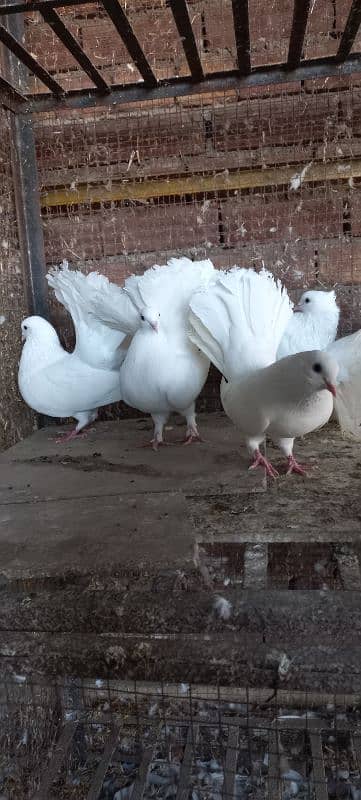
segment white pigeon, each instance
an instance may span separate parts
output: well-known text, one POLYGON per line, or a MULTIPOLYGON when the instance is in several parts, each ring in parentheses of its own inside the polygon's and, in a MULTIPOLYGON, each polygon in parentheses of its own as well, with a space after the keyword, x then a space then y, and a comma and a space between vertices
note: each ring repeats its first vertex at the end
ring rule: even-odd
POLYGON ((47 276, 50 284, 54 287, 56 295, 72 316, 76 334, 76 344, 73 354, 65 351, 53 326, 40 316, 32 316, 23 320, 21 328, 24 344, 19 367, 18 381, 20 393, 27 404, 39 413, 58 418, 74 417, 77 421, 75 429, 58 441, 64 442, 72 439, 97 418, 97 408, 120 400, 119 370, 124 354, 122 347, 124 336, 94 321, 88 311, 85 286, 90 296, 93 291, 99 291, 103 285, 103 277, 93 273, 86 277, 80 273, 64 269, 54 270, 47 276))
POLYGON ((287 457, 287 471, 305 474, 305 469, 298 464, 293 454, 294 438, 312 431, 326 423, 331 415, 338 367, 331 357, 319 351, 303 353, 275 362, 279 343, 292 314, 292 306, 286 291, 270 273, 263 270, 257 275, 253 270, 234 269, 220 276, 217 281, 205 290, 194 295, 190 304, 190 338, 208 357, 224 376, 221 385, 221 399, 226 413, 243 434, 253 459, 252 468, 262 465, 270 476, 275 477, 278 473, 260 451, 260 446, 267 433, 287 457))
POLYGON ((339 339, 335 341, 340 313, 334 291, 329 292, 321 291, 307 291, 302 296, 299 302, 294 309, 295 313, 288 325, 277 354, 278 359, 293 353, 310 349, 324 349, 339 364, 339 369, 336 386, 337 392, 334 402, 334 413, 343 433, 361 441, 361 331, 339 339))
POLYGON ((199 439, 195 413, 195 401, 208 377, 209 361, 190 341, 187 335, 189 302, 194 292, 207 285, 214 276, 215 270, 210 260, 193 262, 187 258, 172 259, 164 266, 155 266, 149 269, 141 276, 131 276, 126 279, 124 289, 110 283, 92 302, 93 312, 100 321, 132 337, 120 373, 121 398, 129 405, 151 415, 154 423, 154 433, 151 444, 156 451, 163 442, 163 429, 171 412, 178 412, 186 418, 187 426, 185 444, 199 439))
POLYGON ((303 293, 298 304, 293 309, 294 313, 290 319, 277 351, 277 359, 308 350, 324 350, 336 337, 340 311, 337 305, 335 291, 310 290, 303 293))

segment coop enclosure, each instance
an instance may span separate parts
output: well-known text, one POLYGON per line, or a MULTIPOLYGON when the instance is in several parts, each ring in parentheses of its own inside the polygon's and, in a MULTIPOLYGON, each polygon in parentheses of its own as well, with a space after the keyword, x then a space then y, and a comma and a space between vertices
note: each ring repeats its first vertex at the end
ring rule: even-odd
MULTIPOLYGON (((47 297, 45 270, 65 258, 78 270, 99 270, 119 284, 126 275, 183 253, 195 259, 210 257, 218 267, 240 265, 268 266, 293 292, 306 287, 336 287, 342 310, 342 332, 347 333, 361 325, 360 285, 361 273, 361 77, 360 36, 361 2, 351 0, 250 0, 105 0, 85 4, 75 0, 39 0, 0 4, 1 79, 0 208, 1 322, 2 364, 0 434, 2 447, 29 433, 35 421, 17 395, 16 378, 20 344, 19 323, 26 313, 50 314, 67 346, 72 344, 71 324, 62 309, 47 297)), ((203 393, 200 406, 212 409, 218 392, 213 377, 203 393)))

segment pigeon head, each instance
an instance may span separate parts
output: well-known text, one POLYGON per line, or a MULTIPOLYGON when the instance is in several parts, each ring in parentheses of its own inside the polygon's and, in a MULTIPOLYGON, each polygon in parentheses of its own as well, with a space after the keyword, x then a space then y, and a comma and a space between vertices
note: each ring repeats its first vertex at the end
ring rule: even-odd
POLYGON ((320 315, 324 313, 334 313, 338 315, 338 310, 335 293, 333 290, 329 292, 318 290, 311 290, 303 293, 298 304, 293 308, 294 312, 302 313, 308 315, 320 315))
POLYGON ((315 350, 303 353, 302 357, 305 374, 305 378, 308 384, 316 391, 326 389, 334 396, 336 396, 336 384, 339 368, 337 363, 329 354, 324 351, 315 350))
POLYGON ((56 332, 50 323, 45 319, 39 316, 31 316, 24 319, 21 324, 22 338, 23 341, 32 339, 44 342, 47 340, 58 339, 56 332))
POLYGON ((141 328, 147 328, 150 326, 157 334, 159 330, 159 325, 160 315, 155 309, 149 306, 145 306, 140 310, 141 328))

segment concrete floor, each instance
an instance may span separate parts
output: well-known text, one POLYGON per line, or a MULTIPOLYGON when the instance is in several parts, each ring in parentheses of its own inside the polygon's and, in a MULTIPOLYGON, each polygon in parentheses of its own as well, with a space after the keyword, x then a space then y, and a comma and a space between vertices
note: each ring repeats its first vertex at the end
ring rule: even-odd
MULTIPOLYGON (((152 435, 149 420, 98 423, 89 435, 64 446, 54 442, 55 428, 44 428, 0 457, 0 630, 0 675, 16 670, 45 674, 110 675, 123 678, 183 680, 275 686, 279 680, 278 662, 284 652, 293 662, 286 684, 296 689, 361 690, 361 650, 357 635, 361 631, 360 574, 361 536, 360 445, 344 440, 333 426, 297 443, 296 454, 300 461, 316 462, 309 477, 283 476, 276 482, 265 482, 262 471, 247 472, 248 458, 231 424, 220 414, 200 416, 200 426, 205 442, 184 448, 176 443, 185 431, 174 423, 166 437, 175 444, 156 453, 141 446, 152 435), (233 606, 230 620, 219 619, 212 608, 217 594, 227 597, 233 606)), ((278 452, 268 451, 276 466, 281 462, 278 452)))

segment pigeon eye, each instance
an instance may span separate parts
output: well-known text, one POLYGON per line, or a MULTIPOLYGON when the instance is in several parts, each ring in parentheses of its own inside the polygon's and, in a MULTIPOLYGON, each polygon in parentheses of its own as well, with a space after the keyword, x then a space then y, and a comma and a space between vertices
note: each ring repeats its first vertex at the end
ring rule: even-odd
POLYGON ((144 321, 145 321, 145 319, 144 315, 141 314, 141 320, 144 321))
POLYGON ((313 365, 312 369, 317 373, 318 373, 322 372, 322 368, 321 364, 317 363, 313 365))
POLYGON ((305 303, 309 303, 310 301, 310 299, 309 298, 305 298, 305 303))
POLYGON ((27 330, 28 328, 28 326, 26 325, 24 325, 24 330, 27 330))

